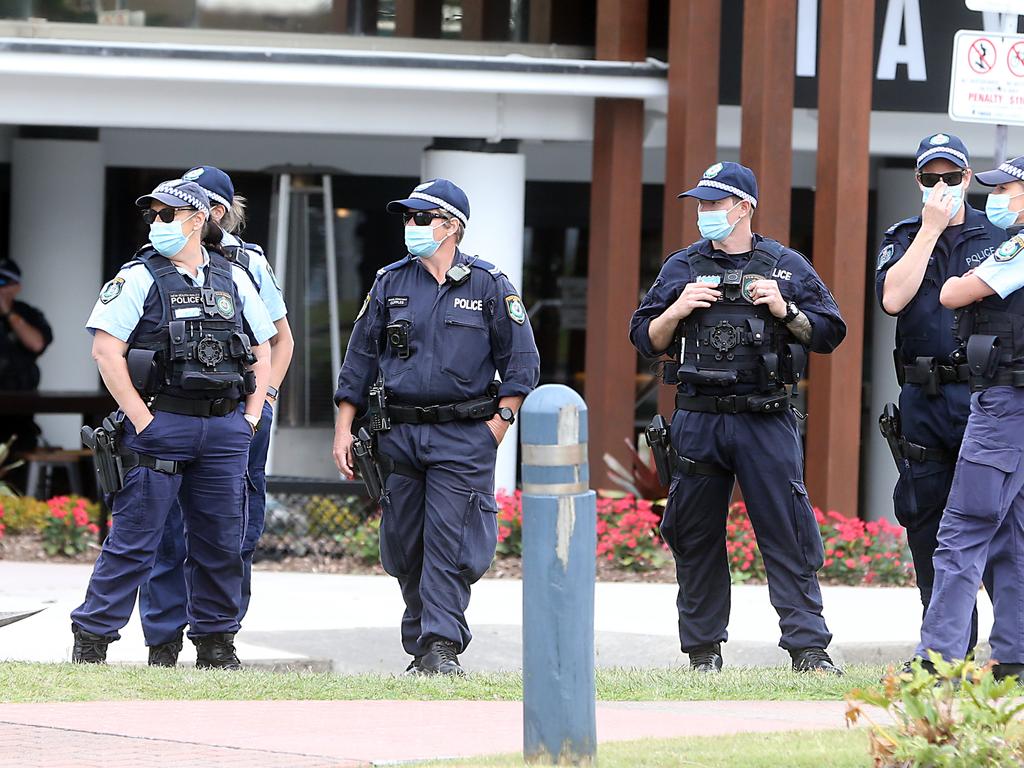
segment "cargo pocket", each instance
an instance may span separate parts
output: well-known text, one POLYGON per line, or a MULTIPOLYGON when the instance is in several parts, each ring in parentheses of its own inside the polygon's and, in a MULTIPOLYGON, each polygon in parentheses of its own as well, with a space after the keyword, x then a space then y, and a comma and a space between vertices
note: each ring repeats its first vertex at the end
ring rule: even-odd
POLYGON ((918 511, 916 495, 914 489, 914 479, 910 470, 905 468, 899 474, 893 494, 894 514, 900 525, 909 530, 916 528, 916 522, 918 518, 918 511))
POLYGON ((490 357, 490 344, 487 327, 480 311, 460 311, 452 310, 445 314, 445 328, 442 358, 442 370, 463 383, 469 383, 477 378, 490 357))
POLYGON ((494 557, 497 541, 497 505, 493 495, 474 492, 470 494, 464 519, 458 561, 461 576, 470 585, 479 580, 489 568, 494 557))
POLYGON ((983 444, 974 438, 966 438, 963 443, 948 502, 948 508, 962 516, 994 521, 998 521, 1020 488, 1021 482, 1016 476, 1020 461, 1020 448, 996 444, 983 444))
POLYGON ((385 494, 380 500, 381 514, 381 520, 379 530, 379 544, 381 564, 386 573, 394 577, 401 578, 408 574, 408 566, 405 557, 403 543, 396 523, 395 512, 389 495, 385 494))
POLYGON ((804 483, 799 481, 791 481, 793 525, 804 562, 809 570, 816 571, 823 566, 824 559, 824 550, 819 528, 810 503, 804 483))

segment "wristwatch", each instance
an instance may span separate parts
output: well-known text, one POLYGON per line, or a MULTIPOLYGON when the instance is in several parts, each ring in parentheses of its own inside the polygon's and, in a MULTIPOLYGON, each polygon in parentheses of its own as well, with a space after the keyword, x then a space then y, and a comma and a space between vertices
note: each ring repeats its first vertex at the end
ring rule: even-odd
POLYGON ((272 385, 268 385, 267 392, 267 396, 271 399, 276 402, 280 394, 278 389, 272 385))
POLYGON ((244 416, 245 420, 250 424, 254 433, 259 429, 259 425, 260 419, 257 417, 247 413, 245 413, 244 416))
POLYGON ((515 423, 515 413, 511 407, 502 407, 498 409, 497 414, 501 419, 511 425, 515 423))
POLYGON ((798 306, 792 300, 786 303, 787 313, 780 321, 784 324, 788 324, 794 320, 800 313, 798 306))

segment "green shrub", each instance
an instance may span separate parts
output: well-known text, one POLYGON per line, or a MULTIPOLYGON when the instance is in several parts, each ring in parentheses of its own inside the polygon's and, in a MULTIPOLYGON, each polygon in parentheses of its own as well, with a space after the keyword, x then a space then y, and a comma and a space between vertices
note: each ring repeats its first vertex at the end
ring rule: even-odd
POLYGON ((926 766, 930 768, 975 768, 979 766, 1024 766, 1024 723, 1016 717, 1024 708, 1015 677, 996 682, 990 670, 969 661, 945 662, 936 654, 930 654, 936 673, 931 674, 915 661, 910 672, 891 671, 882 679, 882 689, 855 690, 847 696, 847 721, 852 725, 863 719, 870 724, 870 751, 876 768, 902 768, 912 766, 926 766), (876 723, 860 704, 867 704, 884 709, 892 720, 892 725, 876 723))
POLYGON ((379 560, 380 542, 380 516, 376 515, 358 523, 355 527, 340 535, 338 540, 344 554, 366 565, 373 565, 379 560))
POLYGON ((355 529, 360 523, 361 519, 356 511, 360 498, 353 496, 345 497, 339 500, 326 496, 311 496, 305 507, 308 529, 308 535, 315 538, 330 538, 340 541, 340 537, 345 535, 355 529))
POLYGON ((50 516, 50 512, 46 503, 35 498, 3 495, 0 499, 0 509, 3 513, 3 519, 8 534, 34 533, 42 530, 50 516))
POLYGON ((43 548, 50 557, 59 554, 71 557, 84 552, 95 539, 99 529, 97 525, 89 520, 88 501, 81 497, 64 497, 53 497, 44 505, 47 509, 48 515, 42 529, 43 548))

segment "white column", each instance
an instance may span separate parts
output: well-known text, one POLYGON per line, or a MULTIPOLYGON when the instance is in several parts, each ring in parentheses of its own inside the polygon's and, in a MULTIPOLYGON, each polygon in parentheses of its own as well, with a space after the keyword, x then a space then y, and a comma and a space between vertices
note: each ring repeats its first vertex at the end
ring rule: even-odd
MULTIPOLYGON (((422 179, 447 178, 466 191, 470 204, 470 218, 465 237, 460 247, 465 253, 477 255, 500 268, 518 290, 522 291, 525 184, 525 156, 518 153, 510 153, 428 149, 424 153, 422 165, 422 179)), ((512 425, 498 450, 495 480, 496 489, 514 490, 516 485, 517 437, 518 425, 512 425)))
MULTIPOLYGON (((870 398, 869 427, 866 431, 868 442, 865 453, 865 510, 868 519, 884 518, 895 522, 892 495, 898 473, 890 452, 877 427, 877 419, 886 402, 898 402, 899 390, 895 375, 892 352, 895 345, 896 319, 884 313, 877 304, 873 277, 869 289, 871 294, 872 332, 870 346, 870 398)), ((920 213, 920 194, 911 168, 879 168, 877 175, 877 221, 879 229, 872 242, 877 247, 885 229, 903 219, 920 213)))
MULTIPOLYGON (((96 366, 91 358, 91 338, 83 328, 103 282, 103 248, 105 196, 105 172, 100 142, 41 139, 14 139, 12 149, 10 228, 10 253, 22 270, 23 288, 19 298, 43 311, 53 330, 54 342, 39 359, 42 390, 96 390, 99 382, 96 366)), ((40 415, 36 419, 48 443, 69 448, 80 448, 81 417, 69 415, 40 415)))

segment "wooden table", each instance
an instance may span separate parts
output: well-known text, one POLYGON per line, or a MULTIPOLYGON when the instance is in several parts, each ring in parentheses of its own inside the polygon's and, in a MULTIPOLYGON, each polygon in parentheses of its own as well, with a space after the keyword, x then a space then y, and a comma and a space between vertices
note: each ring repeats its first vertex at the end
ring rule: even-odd
POLYGON ((39 390, 19 391, 0 390, 0 414, 22 414, 55 413, 80 414, 88 421, 95 419, 96 423, 118 406, 110 394, 104 390, 72 391, 39 390))

